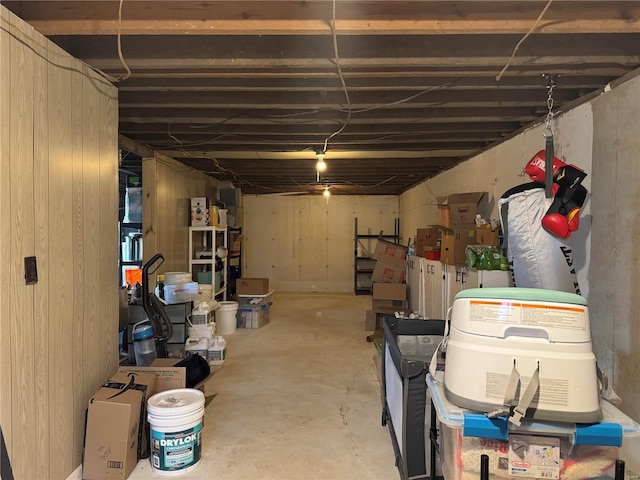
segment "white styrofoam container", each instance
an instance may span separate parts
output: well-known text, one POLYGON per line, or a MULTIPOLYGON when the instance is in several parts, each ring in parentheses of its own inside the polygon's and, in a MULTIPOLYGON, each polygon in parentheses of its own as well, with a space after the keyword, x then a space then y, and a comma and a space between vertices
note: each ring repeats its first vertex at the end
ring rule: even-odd
POLYGON ((539 365, 540 384, 539 391, 529 411, 535 419, 569 422, 598 422, 601 418, 600 395, 597 377, 596 361, 592 347, 587 306, 583 297, 569 293, 527 288, 484 288, 464 290, 456 295, 453 305, 449 340, 447 344, 444 386, 447 398, 454 404, 482 412, 490 412, 502 406, 512 370, 515 363, 521 379, 520 397, 524 393, 531 377, 539 365))

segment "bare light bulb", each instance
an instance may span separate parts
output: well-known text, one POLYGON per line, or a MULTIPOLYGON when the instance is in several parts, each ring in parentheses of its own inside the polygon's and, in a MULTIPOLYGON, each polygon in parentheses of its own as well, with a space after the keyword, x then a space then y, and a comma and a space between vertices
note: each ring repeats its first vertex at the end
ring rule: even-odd
POLYGON ((323 196, 328 199, 331 195, 331 192, 330 192, 328 187, 325 187, 324 189, 323 196))
POLYGON ((326 170, 327 166, 327 165, 324 160, 323 155, 322 156, 318 155, 318 160, 316 164, 316 170, 319 172, 323 172, 326 170))

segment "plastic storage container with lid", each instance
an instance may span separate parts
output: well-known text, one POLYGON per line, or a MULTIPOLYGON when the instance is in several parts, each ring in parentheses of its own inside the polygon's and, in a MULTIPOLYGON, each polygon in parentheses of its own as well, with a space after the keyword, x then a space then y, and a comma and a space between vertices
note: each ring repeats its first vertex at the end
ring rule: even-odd
POLYGON ((602 401, 602 421, 589 424, 523 420, 521 426, 514 425, 505 417, 490 419, 484 414, 457 406, 448 401, 444 393, 442 383, 442 372, 437 372, 435 379, 430 373, 425 378, 436 415, 439 433, 438 448, 442 464, 443 477, 447 479, 465 479, 480 478, 480 455, 489 456, 489 475, 492 480, 519 478, 560 478, 564 480, 573 480, 614 478, 615 464, 620 455, 622 445, 640 438, 640 425, 606 401, 602 401), (545 453, 539 459, 533 454, 537 451, 545 453))

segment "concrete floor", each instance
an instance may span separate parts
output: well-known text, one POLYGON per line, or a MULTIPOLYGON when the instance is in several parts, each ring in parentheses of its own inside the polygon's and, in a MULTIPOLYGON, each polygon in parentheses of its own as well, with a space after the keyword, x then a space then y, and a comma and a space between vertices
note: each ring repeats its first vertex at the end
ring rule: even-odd
MULTIPOLYGON (((188 479, 287 480, 321 479, 325 480, 358 479, 399 479, 388 428, 381 426, 381 398, 375 346, 365 341, 364 321, 365 311, 370 305, 370 297, 345 294, 320 294, 276 293, 270 312, 271 324, 257 330, 238 330, 228 337, 228 356, 223 368, 206 384, 205 394, 207 398, 203 434, 203 453, 197 468, 185 475, 188 479)), ((166 478, 151 471, 148 460, 139 462, 130 479, 166 478)))

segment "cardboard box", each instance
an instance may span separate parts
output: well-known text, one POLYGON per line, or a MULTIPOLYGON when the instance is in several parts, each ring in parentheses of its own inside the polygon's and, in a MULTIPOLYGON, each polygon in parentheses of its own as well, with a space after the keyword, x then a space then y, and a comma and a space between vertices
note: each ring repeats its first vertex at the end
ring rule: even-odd
POLYGON ((459 193, 437 198, 438 204, 441 214, 440 216, 442 225, 454 229, 475 228, 475 217, 478 212, 479 208, 478 204, 486 192, 470 192, 466 193, 459 193), (447 210, 450 217, 450 222, 447 222, 447 214, 444 214, 447 210))
POLYGON ((372 310, 376 313, 393 313, 397 311, 403 312, 407 309, 406 298, 406 284, 390 283, 373 283, 372 306, 372 310))
POLYGON ((264 295, 268 293, 269 289, 269 278, 248 278, 244 277, 240 278, 236 281, 236 293, 239 295, 264 295))
POLYGON ((444 232, 441 243, 441 256, 440 261, 445 264, 452 265, 465 265, 465 250, 467 245, 476 244, 475 233, 475 228, 472 229, 460 229, 444 232))
POLYGON ((136 466, 143 445, 146 440, 144 427, 146 420, 146 402, 149 391, 153 389, 155 379, 152 375, 138 374, 129 375, 118 373, 97 391, 91 399, 88 406, 83 465, 83 479, 90 480, 111 478, 126 479, 136 466))
POLYGON ((406 267, 407 263, 406 260, 398 257, 382 256, 376 262, 371 278, 373 282, 400 283, 404 283, 406 275, 406 267))
POLYGON ((366 311, 365 320, 365 330, 368 331, 374 331, 378 328, 377 316, 376 312, 372 310, 368 310, 366 311))
POLYGON ((377 241, 376 247, 374 252, 371 256, 371 258, 378 260, 385 257, 391 257, 399 259, 405 259, 407 252, 407 247, 405 246, 393 243, 381 238, 380 237, 377 241))
POLYGON ((373 300, 399 300, 406 301, 406 295, 407 291, 406 284, 377 283, 373 283, 373 300))
POLYGON ((499 230, 492 231, 489 225, 476 227, 476 245, 499 246, 499 230))
POLYGON ((190 205, 191 206, 190 221, 190 226, 210 226, 211 222, 210 201, 207 197, 192 197, 190 205))
POLYGON ((442 234, 442 233, 451 230, 443 225, 430 225, 429 227, 417 229, 415 255, 426 258, 428 252, 440 251, 442 234))
MULTIPOLYGON (((143 367, 135 366, 121 366, 118 371, 127 373, 132 372, 150 374, 155 376, 155 391, 158 392, 174 389, 187 388, 187 378, 186 367, 176 367, 175 365, 183 359, 169 358, 159 358, 154 360, 150 366, 143 367)), ((209 376, 191 388, 198 389, 204 392, 204 384, 215 374, 217 370, 212 370, 209 376)))

